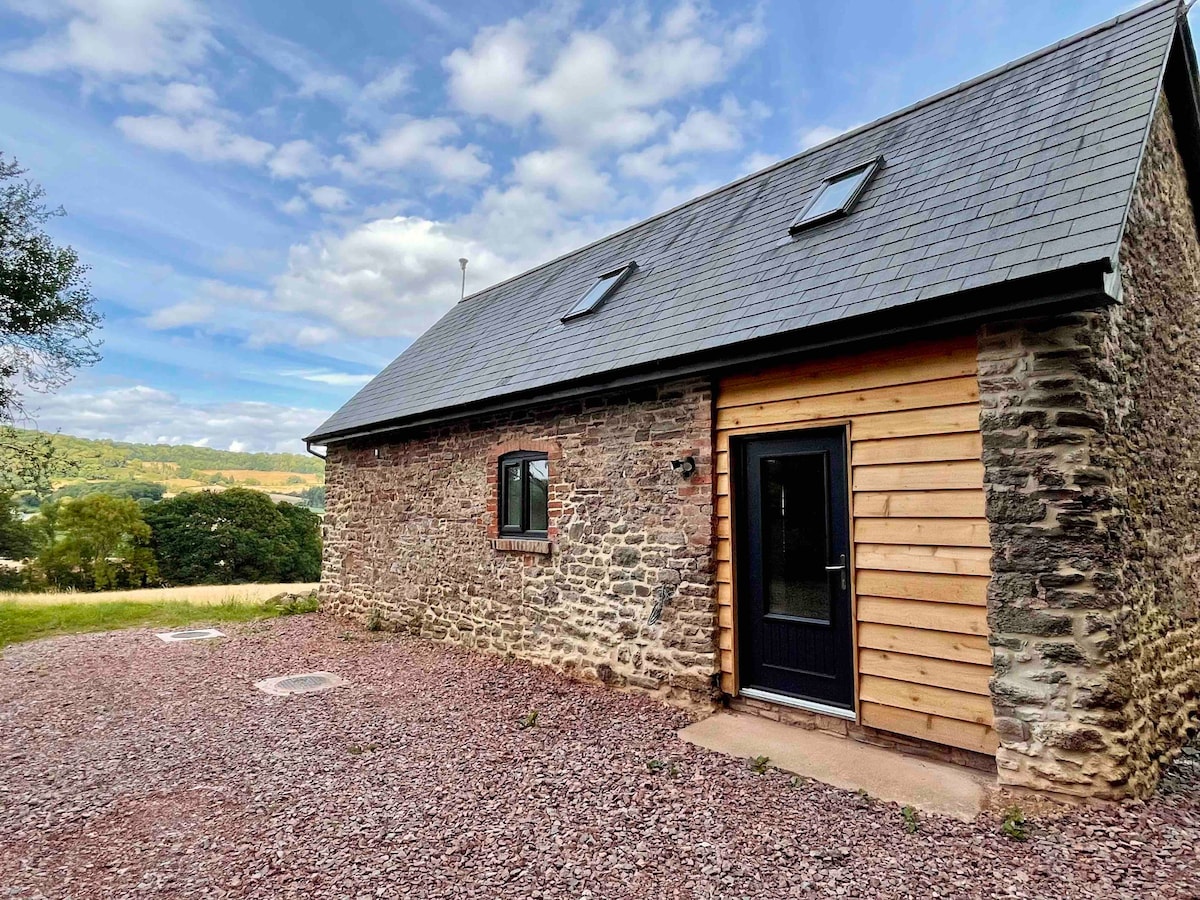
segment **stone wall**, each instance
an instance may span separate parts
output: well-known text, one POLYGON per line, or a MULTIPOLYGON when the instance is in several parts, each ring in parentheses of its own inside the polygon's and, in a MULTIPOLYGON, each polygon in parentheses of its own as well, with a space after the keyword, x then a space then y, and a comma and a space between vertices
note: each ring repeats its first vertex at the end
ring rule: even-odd
POLYGON ((1146 795, 1200 720, 1200 292, 1200 244, 1169 110, 1164 100, 1155 119, 1121 251, 1122 304, 1104 310, 989 326, 980 334, 980 378, 988 511, 994 555, 989 611, 996 674, 993 683, 1000 782, 1066 794, 1107 798, 1146 795))
POLYGON ((364 619, 376 615, 383 626, 496 653, 512 654, 586 678, 642 690, 681 704, 709 704, 716 672, 712 542, 712 396, 707 382, 691 380, 630 393, 478 418, 425 430, 388 443, 331 446, 327 464, 328 490, 322 599, 332 611, 364 619), (497 459, 515 448, 546 451, 550 459, 550 548, 547 554, 496 548, 495 500, 497 459), (697 460, 697 473, 686 481, 671 469, 671 460, 692 455, 697 460))

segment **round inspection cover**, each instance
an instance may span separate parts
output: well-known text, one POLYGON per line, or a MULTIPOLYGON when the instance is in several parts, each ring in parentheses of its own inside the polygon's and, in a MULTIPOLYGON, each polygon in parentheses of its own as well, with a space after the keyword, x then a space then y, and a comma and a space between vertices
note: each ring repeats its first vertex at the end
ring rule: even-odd
POLYGON ((269 678, 256 682, 255 687, 268 694, 283 696, 295 694, 320 692, 345 684, 345 680, 332 673, 326 672, 307 672, 269 678))

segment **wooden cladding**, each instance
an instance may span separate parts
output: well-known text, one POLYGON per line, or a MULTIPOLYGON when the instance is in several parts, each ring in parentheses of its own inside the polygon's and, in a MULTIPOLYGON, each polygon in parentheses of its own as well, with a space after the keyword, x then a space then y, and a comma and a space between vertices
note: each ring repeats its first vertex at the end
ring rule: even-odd
POLYGON ((987 642, 986 599, 991 553, 984 504, 975 337, 968 336, 810 361, 726 377, 718 383, 716 420, 717 568, 722 686, 727 693, 737 693, 734 560, 729 438, 847 422, 850 437, 851 497, 859 716, 862 725, 989 754, 996 750, 990 694, 991 654, 987 642))

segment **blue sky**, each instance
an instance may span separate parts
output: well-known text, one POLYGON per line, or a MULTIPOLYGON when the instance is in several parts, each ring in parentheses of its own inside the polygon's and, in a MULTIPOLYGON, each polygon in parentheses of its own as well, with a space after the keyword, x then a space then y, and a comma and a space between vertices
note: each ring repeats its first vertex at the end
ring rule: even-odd
POLYGON ((903 0, 718 2, 438 3, 431 0, 205 3, 194 0, 0 0, 0 151, 18 158, 70 214, 52 225, 55 236, 80 250, 105 317, 103 361, 56 395, 33 398, 34 425, 92 437, 192 443, 249 450, 297 449, 306 434, 459 298, 459 256, 467 256, 469 292, 1129 9, 1120 0, 903 0))

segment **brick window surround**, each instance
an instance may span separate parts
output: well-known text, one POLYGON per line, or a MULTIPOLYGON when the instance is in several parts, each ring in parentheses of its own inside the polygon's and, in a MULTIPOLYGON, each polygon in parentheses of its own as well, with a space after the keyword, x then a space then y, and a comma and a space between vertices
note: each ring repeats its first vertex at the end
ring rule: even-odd
POLYGON ((494 550, 530 553, 549 553, 558 536, 558 521, 562 514, 564 490, 560 482, 561 449, 557 442, 547 439, 523 439, 498 443, 488 450, 488 462, 487 533, 494 550), (547 511, 548 515, 547 537, 544 541, 521 538, 508 538, 501 535, 499 528, 499 462, 501 457, 514 452, 533 452, 546 454, 548 469, 547 511))

